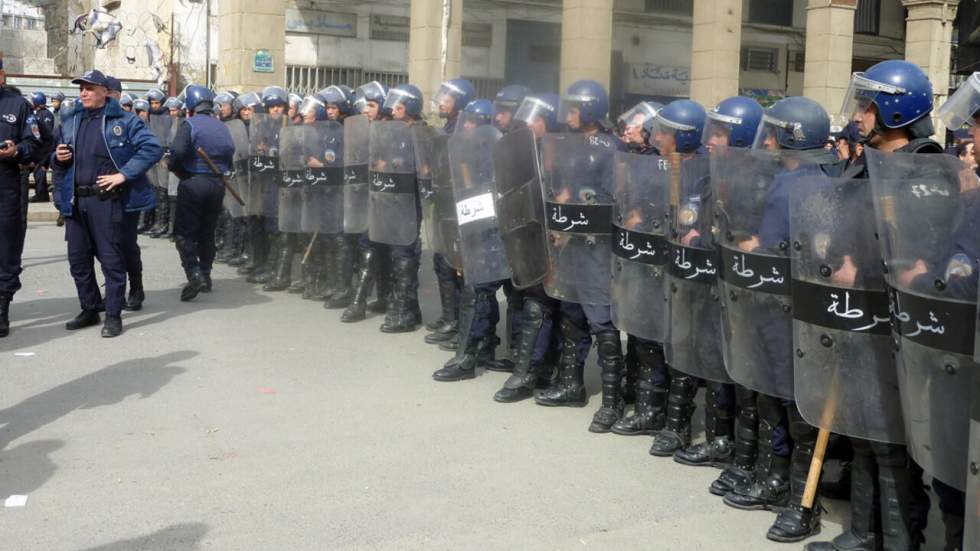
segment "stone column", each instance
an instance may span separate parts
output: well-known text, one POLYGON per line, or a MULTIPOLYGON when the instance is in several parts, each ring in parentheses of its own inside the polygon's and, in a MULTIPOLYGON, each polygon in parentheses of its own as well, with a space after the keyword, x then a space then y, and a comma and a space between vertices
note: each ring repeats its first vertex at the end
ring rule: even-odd
MULTIPOLYGON (((933 87, 935 109, 947 100, 950 78, 951 36, 959 0, 902 0, 902 4, 908 9, 908 15, 906 21, 905 58, 909 61, 921 67, 928 76, 933 87)), ((934 118, 936 126, 936 136, 945 137, 945 132, 938 120, 934 118)))
POLYGON ((424 97, 424 107, 427 113, 430 109, 431 100, 443 81, 460 76, 461 62, 462 16, 463 0, 410 0, 410 28, 409 51, 409 81, 420 88, 424 97))
POLYGON ((694 0, 690 97, 694 100, 709 108, 728 97, 737 95, 739 87, 742 8, 742 0, 694 0))
POLYGON ((803 95, 818 102, 833 116, 838 115, 851 80, 853 51, 854 18, 858 0, 808 0, 807 9, 804 84, 803 95))
POLYGON ((285 86, 285 0, 266 0, 259 2, 248 0, 220 0, 219 4, 218 34, 219 52, 216 88, 240 91, 251 91, 272 85, 285 86), (266 50, 271 53, 274 72, 257 72, 252 68, 257 50, 266 50))
POLYGON ((612 53, 613 0, 564 0, 562 4, 562 20, 560 86, 559 94, 563 94, 569 85, 580 79, 590 79, 600 82, 608 91, 610 87, 610 69, 612 53))

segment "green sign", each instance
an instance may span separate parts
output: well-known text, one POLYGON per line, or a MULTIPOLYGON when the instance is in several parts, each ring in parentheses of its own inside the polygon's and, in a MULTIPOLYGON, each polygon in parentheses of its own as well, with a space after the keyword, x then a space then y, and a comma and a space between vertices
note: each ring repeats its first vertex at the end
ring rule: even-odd
POLYGON ((256 51, 253 62, 253 71, 261 73, 273 73, 274 69, 273 56, 269 50, 261 49, 256 51))

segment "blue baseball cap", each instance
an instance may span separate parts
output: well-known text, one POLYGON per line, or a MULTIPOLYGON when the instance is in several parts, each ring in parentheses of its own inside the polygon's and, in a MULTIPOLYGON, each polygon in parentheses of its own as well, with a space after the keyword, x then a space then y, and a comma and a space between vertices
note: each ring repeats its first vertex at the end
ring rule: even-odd
POLYGON ((122 88, 121 81, 113 76, 109 75, 106 75, 106 86, 109 91, 115 91, 122 92, 122 88))
POLYGON ((72 84, 81 84, 85 83, 108 88, 108 84, 106 76, 100 70, 90 70, 80 77, 76 78, 71 81, 72 84))

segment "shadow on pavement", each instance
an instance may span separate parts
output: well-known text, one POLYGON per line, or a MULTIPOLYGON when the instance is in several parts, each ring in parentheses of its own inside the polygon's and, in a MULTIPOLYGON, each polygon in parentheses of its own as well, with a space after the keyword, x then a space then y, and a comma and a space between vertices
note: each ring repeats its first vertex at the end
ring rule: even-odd
POLYGON ((154 394, 186 369, 173 364, 192 358, 199 353, 192 351, 175 351, 160 356, 123 361, 73 380, 31 397, 0 412, 0 495, 29 494, 39 488, 53 475, 57 468, 49 455, 62 447, 64 442, 56 440, 43 440, 24 443, 8 450, 10 444, 42 427, 59 419, 78 409, 87 409, 116 404, 133 394, 145 399, 154 394))
POLYGON ((197 522, 171 525, 146 536, 122 540, 94 547, 87 548, 79 551, 191 551, 201 549, 201 541, 208 531, 208 525, 197 522))

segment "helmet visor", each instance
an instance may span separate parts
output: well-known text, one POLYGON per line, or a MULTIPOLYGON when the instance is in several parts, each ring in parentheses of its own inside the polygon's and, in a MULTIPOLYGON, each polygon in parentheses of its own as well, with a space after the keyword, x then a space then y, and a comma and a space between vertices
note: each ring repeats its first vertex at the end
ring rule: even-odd
POLYGON ((239 102, 243 107, 252 108, 261 103, 261 98, 257 92, 251 92, 240 97, 239 102))
POLYGON ((852 120, 856 113, 864 113, 875 100, 879 94, 884 93, 892 95, 905 94, 906 90, 900 87, 870 79, 864 76, 864 73, 857 72, 852 75, 851 83, 845 96, 840 112, 832 124, 843 126, 852 120))
POLYGON ((432 110, 442 115, 449 115, 456 111, 460 111, 466 106, 457 104, 460 98, 465 95, 463 90, 451 83, 446 82, 442 84, 432 100, 432 110))
POLYGON ((460 134, 477 127, 490 124, 490 117, 487 113, 464 111, 459 114, 456 123, 455 132, 460 134))
POLYGON ((528 96, 523 101, 514 116, 515 120, 530 124, 534 122, 535 118, 542 117, 547 120, 550 115, 554 116, 554 107, 536 97, 528 96))
POLYGON ((938 110, 937 115, 947 128, 954 131, 965 126, 973 127, 976 123, 975 115, 980 111, 980 73, 973 73, 949 98, 938 110))
POLYGON ((806 138, 802 133, 802 126, 798 122, 784 121, 768 115, 764 115, 752 145, 753 149, 766 149, 773 150, 780 149, 784 144, 780 144, 779 135, 781 131, 793 136, 794 140, 802 141, 806 138))
POLYGON ((617 126, 621 133, 626 135, 633 131, 637 131, 642 129, 644 122, 655 117, 658 110, 653 107, 649 102, 641 102, 631 108, 619 116, 617 120, 617 126))
POLYGON ((312 96, 307 96, 300 104, 297 113, 306 118, 311 115, 316 118, 325 108, 324 103, 318 99, 312 96))
POLYGON ((397 106, 405 104, 412 100, 419 100, 416 96, 407 91, 395 88, 389 91, 382 109, 393 111, 397 106))
POLYGON ((719 137, 724 137, 724 143, 728 145, 732 145, 730 139, 734 128, 743 123, 743 119, 739 117, 708 111, 706 117, 701 143, 706 146, 711 142, 717 142, 719 137))

